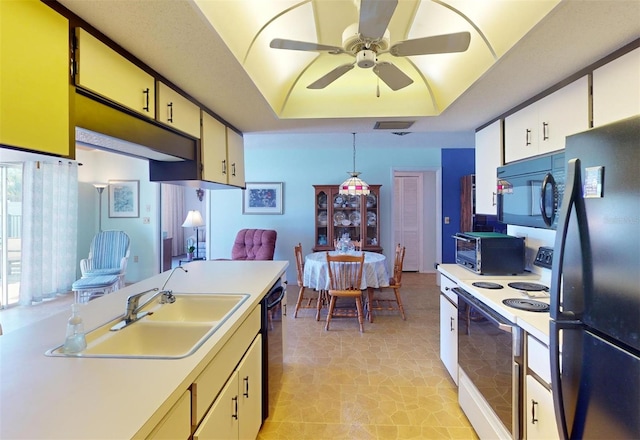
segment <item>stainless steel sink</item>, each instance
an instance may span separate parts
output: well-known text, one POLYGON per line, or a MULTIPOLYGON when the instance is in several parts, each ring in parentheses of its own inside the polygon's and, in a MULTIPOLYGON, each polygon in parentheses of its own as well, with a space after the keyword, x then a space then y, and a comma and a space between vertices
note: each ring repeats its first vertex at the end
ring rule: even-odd
POLYGON ((87 348, 79 354, 67 354, 62 351, 62 344, 46 352, 46 356, 67 357, 131 358, 174 359, 187 357, 195 352, 248 298, 248 294, 174 294, 177 300, 171 304, 152 303, 144 310, 150 313, 137 321, 118 331, 110 331, 111 327, 118 322, 121 318, 109 322, 87 333, 87 348))

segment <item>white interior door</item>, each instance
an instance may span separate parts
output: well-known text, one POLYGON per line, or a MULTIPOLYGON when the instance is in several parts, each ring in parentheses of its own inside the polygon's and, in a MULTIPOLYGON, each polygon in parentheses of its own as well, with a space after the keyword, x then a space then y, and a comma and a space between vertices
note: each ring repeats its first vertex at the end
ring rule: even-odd
POLYGON ((421 267, 422 243, 422 190, 423 184, 422 173, 402 173, 396 172, 394 176, 394 246, 399 243, 406 247, 403 269, 406 271, 420 271, 421 267))

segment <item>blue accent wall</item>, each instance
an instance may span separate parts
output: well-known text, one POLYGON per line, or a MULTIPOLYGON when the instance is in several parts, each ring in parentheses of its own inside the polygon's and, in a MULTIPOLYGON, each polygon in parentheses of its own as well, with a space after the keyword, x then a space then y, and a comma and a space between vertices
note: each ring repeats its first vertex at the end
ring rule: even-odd
POLYGON ((455 233, 459 232, 460 222, 460 202, 461 186, 460 181, 462 176, 475 173, 475 150, 470 148, 466 149, 441 149, 442 180, 442 263, 455 263, 455 241, 452 237, 455 233), (445 217, 449 217, 449 223, 445 224, 445 217))

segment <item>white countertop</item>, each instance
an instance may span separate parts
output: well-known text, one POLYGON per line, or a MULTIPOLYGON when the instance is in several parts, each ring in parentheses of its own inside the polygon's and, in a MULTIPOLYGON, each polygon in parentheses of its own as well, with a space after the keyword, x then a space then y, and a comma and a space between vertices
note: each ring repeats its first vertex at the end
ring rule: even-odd
MULTIPOLYGON (((189 272, 176 271, 166 287, 178 293, 246 293, 252 296, 192 355, 182 359, 114 359, 47 357, 44 352, 63 343, 69 311, 57 314, 43 320, 0 337, 0 439, 104 438, 121 439, 147 435, 149 431, 212 358, 286 270, 288 261, 195 261, 185 265, 189 272)), ((168 271, 82 305, 81 312, 87 332, 124 314, 126 296, 156 287, 161 287, 167 278, 168 271)))
MULTIPOLYGON (((534 273, 526 273, 512 276, 478 275, 456 264, 441 264, 437 266, 440 272, 454 281, 463 289, 476 297, 509 321, 514 322, 521 328, 545 344, 549 344, 549 324, 550 316, 548 312, 534 312, 517 309, 504 305, 501 301, 508 298, 526 298, 518 290, 510 288, 507 284, 516 281, 525 281, 543 284, 548 287, 549 283, 539 275, 534 273), (478 281, 493 282, 503 285, 503 289, 495 290, 478 288, 471 284, 478 281)), ((550 300, 546 295, 541 297, 531 298, 548 304, 550 300)))

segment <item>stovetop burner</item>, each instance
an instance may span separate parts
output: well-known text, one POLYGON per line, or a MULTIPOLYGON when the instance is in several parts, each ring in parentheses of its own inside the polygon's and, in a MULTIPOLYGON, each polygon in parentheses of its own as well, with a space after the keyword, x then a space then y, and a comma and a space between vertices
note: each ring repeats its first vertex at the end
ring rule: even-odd
POLYGON ((530 299, 514 298, 509 298, 502 301, 507 306, 527 311, 538 312, 545 312, 549 311, 549 305, 543 302, 538 301, 530 299))
POLYGON ((490 289, 503 289, 504 287, 500 284, 492 282, 489 282, 482 281, 478 282, 473 282, 472 285, 479 288, 490 289))
POLYGON ((507 284, 510 287, 518 290, 531 291, 548 291, 548 287, 540 284, 528 282, 512 282, 507 284))

